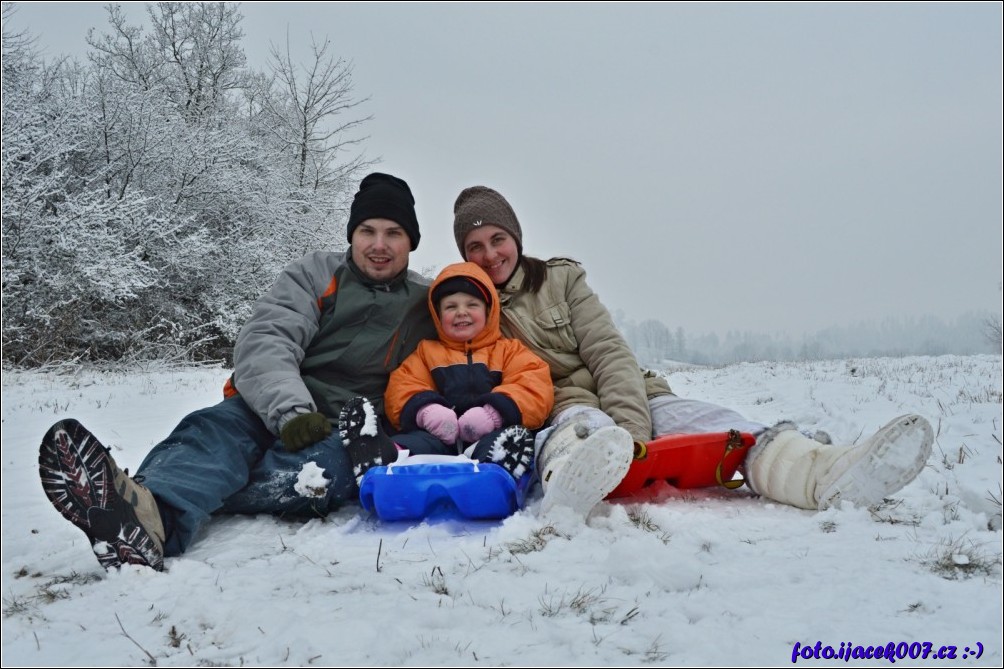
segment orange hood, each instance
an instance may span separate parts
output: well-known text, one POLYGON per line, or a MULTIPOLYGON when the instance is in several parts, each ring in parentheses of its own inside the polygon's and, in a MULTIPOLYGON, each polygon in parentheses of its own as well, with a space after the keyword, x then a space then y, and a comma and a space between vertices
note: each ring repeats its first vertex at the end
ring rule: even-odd
POLYGON ((452 264, 444 268, 438 275, 430 288, 427 299, 430 312, 440 340, 447 347, 458 350, 477 349, 493 344, 501 337, 500 322, 500 316, 501 312, 498 294, 488 275, 477 265, 471 262, 464 262, 452 264), (440 318, 433 300, 434 291, 442 282, 455 277, 463 277, 471 280, 479 284, 492 301, 487 310, 485 327, 471 342, 457 342, 445 337, 440 318))

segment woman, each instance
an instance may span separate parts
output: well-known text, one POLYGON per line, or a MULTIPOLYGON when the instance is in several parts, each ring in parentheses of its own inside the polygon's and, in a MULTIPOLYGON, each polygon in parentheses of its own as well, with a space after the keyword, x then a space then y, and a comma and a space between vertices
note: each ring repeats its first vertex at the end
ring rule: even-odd
POLYGON ((933 443, 933 431, 926 420, 916 415, 901 416, 855 447, 834 446, 826 438, 810 439, 786 421, 771 428, 747 420, 731 409, 675 396, 663 379, 642 370, 605 308, 586 283, 584 270, 574 261, 559 257, 546 261, 524 255, 522 229, 513 209, 501 194, 481 185, 462 190, 454 206, 454 235, 462 257, 484 268, 499 292, 503 335, 520 339, 549 364, 555 388, 555 405, 548 428, 537 435, 537 467, 544 490, 543 512, 555 506, 567 506, 584 516, 617 485, 626 473, 636 449, 655 436, 667 434, 721 432, 735 429, 758 436, 744 463, 748 485, 758 494, 805 509, 823 509, 844 498, 860 505, 875 504, 913 480, 927 462, 933 443))

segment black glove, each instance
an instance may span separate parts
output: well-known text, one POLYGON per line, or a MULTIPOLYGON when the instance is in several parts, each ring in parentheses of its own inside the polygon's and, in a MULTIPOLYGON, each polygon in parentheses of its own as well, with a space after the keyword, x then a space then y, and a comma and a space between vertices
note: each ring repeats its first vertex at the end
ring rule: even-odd
POLYGON ((286 450, 290 452, 297 452, 323 439, 331 434, 332 428, 330 421, 321 413, 314 412, 300 415, 287 422, 281 431, 280 437, 286 450))

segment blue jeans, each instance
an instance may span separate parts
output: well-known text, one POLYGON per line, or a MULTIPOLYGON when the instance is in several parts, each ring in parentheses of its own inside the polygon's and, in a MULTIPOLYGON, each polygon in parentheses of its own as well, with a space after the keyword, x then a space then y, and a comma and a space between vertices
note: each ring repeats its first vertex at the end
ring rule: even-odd
POLYGON ((153 448, 138 469, 136 478, 154 494, 164 522, 166 535, 164 547, 165 556, 179 555, 190 545, 214 512, 283 514, 303 517, 322 516, 348 500, 358 500, 358 490, 348 456, 336 431, 329 437, 296 453, 285 452, 282 444, 238 395, 186 416, 166 439, 153 448), (323 471, 323 481, 309 478, 310 473, 323 471), (305 481, 297 483, 303 472, 305 481))

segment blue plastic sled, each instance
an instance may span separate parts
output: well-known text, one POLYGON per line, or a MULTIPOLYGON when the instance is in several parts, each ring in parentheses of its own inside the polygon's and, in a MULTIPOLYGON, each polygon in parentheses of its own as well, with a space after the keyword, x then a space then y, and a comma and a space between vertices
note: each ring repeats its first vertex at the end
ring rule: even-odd
POLYGON ((523 507, 531 476, 529 471, 517 482, 500 466, 493 464, 481 464, 463 457, 435 456, 418 456, 419 464, 402 463, 371 468, 363 477, 360 486, 360 500, 365 510, 374 511, 384 521, 418 520, 433 517, 457 517, 476 520, 503 519, 523 507), (433 462, 421 462, 425 459, 442 460, 433 462))

